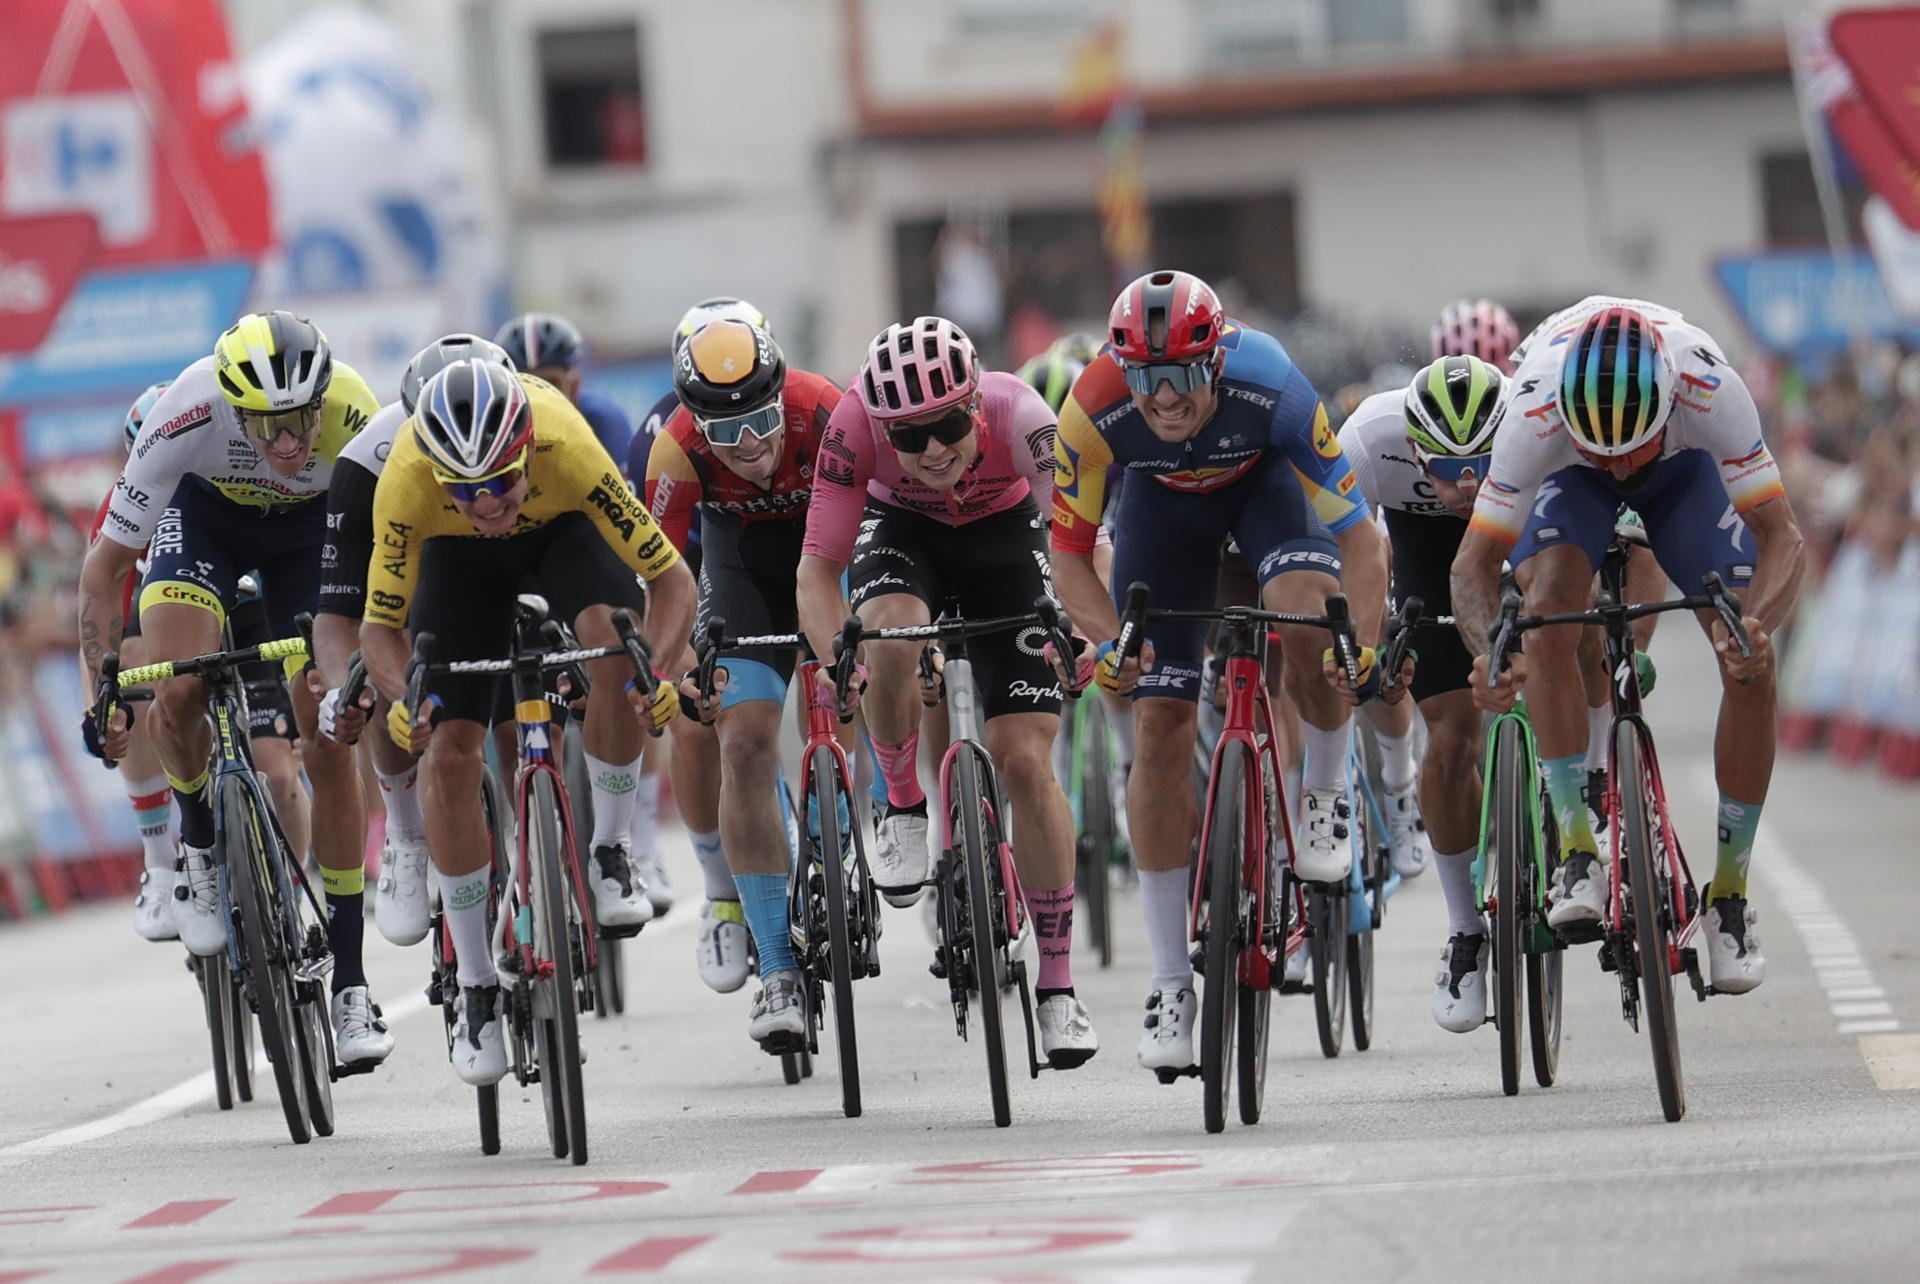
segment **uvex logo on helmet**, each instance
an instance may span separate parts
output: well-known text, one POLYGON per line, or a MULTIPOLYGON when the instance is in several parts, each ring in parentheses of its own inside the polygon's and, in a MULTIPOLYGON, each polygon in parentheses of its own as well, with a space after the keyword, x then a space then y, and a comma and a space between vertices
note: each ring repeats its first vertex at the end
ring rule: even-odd
POLYGON ((1189 360, 1215 351, 1225 320, 1217 295, 1204 281, 1184 271, 1160 270, 1135 279, 1118 297, 1110 313, 1109 326, 1113 353, 1122 360, 1143 361, 1152 359, 1189 360))

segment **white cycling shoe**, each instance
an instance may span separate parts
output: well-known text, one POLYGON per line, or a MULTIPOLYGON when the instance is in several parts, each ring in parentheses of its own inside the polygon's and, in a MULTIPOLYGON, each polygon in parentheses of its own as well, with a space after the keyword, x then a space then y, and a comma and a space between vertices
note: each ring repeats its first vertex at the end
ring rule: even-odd
POLYGON ((336 1058, 344 1070, 370 1068, 383 1062, 393 1050, 394 1040, 377 1007, 371 1002, 369 988, 364 984, 344 988, 332 997, 331 1012, 335 1035, 336 1058))
POLYGON ((666 871, 657 852, 648 852, 633 856, 634 866, 638 876, 644 885, 646 897, 656 918, 667 914, 674 903, 674 897, 666 871))
POLYGON ((498 1083, 507 1073, 507 1059, 499 1016, 500 986, 494 985, 463 987, 459 1000, 460 1011, 455 1024, 451 1056, 457 1076, 468 1085, 483 1086, 498 1083))
POLYGON ((1478 934, 1455 933, 1442 950, 1433 995, 1433 1017, 1440 1027, 1454 1033, 1470 1032, 1485 1023, 1487 1010, 1487 982, 1491 951, 1485 932, 1478 934))
POLYGON ((1145 1026, 1137 1051, 1139 1064, 1155 1073, 1162 1082, 1169 1082, 1194 1070, 1193 1025, 1197 1012, 1197 998, 1192 988, 1188 986, 1154 990, 1147 999, 1145 1026))
POLYGON ((430 905, 428 890, 429 850, 424 840, 412 841, 397 840, 389 837, 383 850, 374 906, 376 926, 385 939, 396 946, 410 946, 425 938, 429 927, 430 905))
POLYGON ((1556 928, 1580 923, 1600 921, 1606 913, 1609 884, 1607 865, 1595 854, 1576 850, 1561 866, 1549 896, 1548 925, 1556 928))
POLYGON ((628 846, 623 843, 593 847, 587 877, 594 897, 596 922, 603 935, 626 936, 634 934, 653 917, 654 912, 644 884, 637 876, 628 846))
POLYGON ((182 844, 182 871, 174 890, 173 921, 180 938, 192 954, 202 957, 216 956, 228 947, 228 935, 217 871, 211 850, 196 848, 182 844))
POLYGON ((731 993, 741 988, 747 980, 751 966, 750 947, 751 939, 739 900, 708 901, 702 908, 696 944, 696 961, 701 980, 716 993, 731 993))
POLYGON ((897 908, 911 906, 919 900, 932 868, 928 845, 929 822, 926 801, 909 808, 899 808, 887 803, 877 827, 875 849, 870 868, 873 883, 889 903, 897 908))
POLYGON ((1424 871, 1432 857, 1432 848, 1419 810, 1414 786, 1409 786, 1405 791, 1386 791, 1384 807, 1392 868, 1403 879, 1415 877, 1424 871))
POLYGON ((788 1052, 800 1052, 805 1045, 805 1012, 802 991, 803 978, 798 970, 778 970, 768 975, 749 1012, 749 1036, 766 1052, 776 1055, 788 1052))
POLYGON ((1084 1006, 1076 996, 1069 994, 1054 994, 1041 1002, 1035 1015, 1042 1054, 1050 1068, 1065 1069, 1077 1067, 1092 1058, 1098 1052, 1099 1040, 1084 1006))
POLYGON ((1729 896, 1709 902, 1704 916, 1709 958, 1710 981, 1715 993, 1744 994, 1764 982, 1765 962, 1755 927, 1758 917, 1743 896, 1729 896))
POLYGON ((134 909, 134 921, 137 934, 147 941, 159 942, 178 939, 178 932, 174 917, 175 895, 178 873, 172 869, 157 869, 149 867, 143 870, 140 879, 140 891, 136 898, 134 909))
POLYGON ((1293 860, 1293 873, 1302 881, 1312 883, 1336 883, 1346 879, 1351 872, 1352 852, 1349 836, 1349 804, 1343 791, 1334 789, 1311 789, 1305 791, 1302 801, 1301 841, 1296 847, 1293 860))

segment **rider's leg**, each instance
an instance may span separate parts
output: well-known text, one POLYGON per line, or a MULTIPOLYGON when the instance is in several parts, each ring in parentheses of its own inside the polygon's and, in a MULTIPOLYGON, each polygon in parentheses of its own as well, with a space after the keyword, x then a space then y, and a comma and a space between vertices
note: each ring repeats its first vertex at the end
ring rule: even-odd
MULTIPOLYGON (((1719 844, 1711 886, 1712 897, 1745 896, 1755 833, 1769 785, 1776 752, 1777 685, 1772 665, 1745 685, 1721 673, 1722 695, 1715 737, 1715 767, 1720 796, 1718 811, 1719 844)), ((1712 612, 1702 612, 1700 621, 1705 630, 1717 619, 1712 612)))
MULTIPOLYGON (((777 786, 780 764, 779 734, 782 705, 774 698, 749 698, 723 706, 716 723, 721 759, 720 824, 741 905, 758 949, 761 976, 798 967, 790 946, 787 894, 790 859, 787 830, 777 786)), ((756 686, 785 687, 776 674, 756 661, 731 661, 729 690, 751 669, 758 670, 756 686)))
POLYGON ((729 859, 723 843, 719 801, 722 775, 719 741, 713 728, 683 717, 670 726, 673 743, 669 766, 676 804, 686 826, 705 879, 708 900, 733 900, 735 895, 729 859))
POLYGON ((487 921, 491 874, 491 850, 479 801, 487 729, 479 722, 461 718, 438 722, 420 768, 421 789, 428 843, 438 878, 462 988, 496 984, 497 980, 487 921))
MULTIPOLYGON (((1558 821, 1563 857, 1577 851, 1598 855, 1583 796, 1588 731, 1586 698, 1578 651, 1581 632, 1579 626, 1553 626, 1528 632, 1525 643, 1527 708, 1536 737, 1543 775, 1558 821)), ((1528 613, 1550 614, 1581 611, 1592 604, 1593 562, 1585 548, 1572 542, 1546 545, 1525 562, 1531 574, 1526 598, 1528 613)))
MULTIPOLYGON (((141 837, 145 868, 163 872, 170 882, 176 859, 172 834, 173 818, 173 799, 145 718, 136 717, 130 732, 129 748, 119 767, 141 837)), ((148 648, 143 638, 135 634, 123 637, 119 652, 122 670, 147 664, 148 648)))
MULTIPOLYGON (((1128 809, 1154 966, 1155 990, 1188 988, 1193 984, 1188 941, 1188 871, 1198 827, 1198 806, 1190 788, 1146 788, 1129 790, 1128 809)), ((1133 705, 1137 737, 1136 780, 1150 782, 1185 780, 1190 772, 1197 727, 1197 705, 1188 698, 1140 698, 1133 705)))
POLYGON ((1482 719, 1469 690, 1460 689, 1430 697, 1419 704, 1428 729, 1428 747, 1420 770, 1420 796, 1423 813, 1436 851, 1436 863, 1448 911, 1452 933, 1472 933, 1484 930, 1471 881, 1471 866, 1478 849, 1481 789, 1479 765, 1482 739, 1482 719))
POLYGON ((1050 991, 1072 989, 1070 958, 1074 888, 1074 834, 1070 807, 1051 769, 1050 750, 1060 718, 1052 713, 1011 713, 989 718, 984 729, 987 748, 998 769, 1017 828, 1014 859, 1034 915, 1040 962, 1037 990, 1043 1000, 1050 991))
MULTIPOLYGON (((1322 653, 1331 643, 1330 635, 1320 630, 1289 628, 1282 630, 1283 684, 1299 714, 1306 746, 1305 788, 1344 790, 1347 783, 1347 744, 1350 709, 1338 692, 1325 681, 1321 672, 1322 653)), ((1338 582, 1331 574, 1312 570, 1291 570, 1272 577, 1262 588, 1262 602, 1267 610, 1317 615, 1324 612, 1326 597, 1337 590, 1338 582)))
POLYGON ((367 813, 353 748, 318 733, 317 716, 320 694, 313 691, 305 674, 296 674, 289 684, 295 716, 302 740, 305 769, 313 789, 313 843, 326 893, 329 938, 335 962, 331 986, 335 994, 348 987, 367 984, 362 965, 364 873, 367 813))
MULTIPOLYGON (((208 722, 205 686, 198 677, 168 679, 157 687, 149 722, 153 746, 180 810, 182 843, 195 849, 210 850, 216 834, 209 790, 212 740, 208 722)), ((219 650, 221 636, 221 617, 198 605, 149 599, 143 593, 141 623, 152 662, 182 659, 219 650)))
POLYGON ((266 774, 274 799, 275 808, 290 847, 297 859, 304 859, 311 850, 314 839, 314 811, 303 776, 303 755, 294 741, 286 737, 256 730, 250 739, 256 768, 266 774))
MULTIPOLYGON (((917 756, 923 707, 917 694, 920 688, 918 663, 922 645, 916 642, 867 642, 862 646, 870 676, 868 691, 862 699, 877 761, 886 781, 890 806, 905 807, 924 802, 925 796, 919 779, 917 756)), ((911 594, 893 593, 867 599, 858 609, 862 625, 870 629, 924 625, 932 618, 925 603, 911 594)))

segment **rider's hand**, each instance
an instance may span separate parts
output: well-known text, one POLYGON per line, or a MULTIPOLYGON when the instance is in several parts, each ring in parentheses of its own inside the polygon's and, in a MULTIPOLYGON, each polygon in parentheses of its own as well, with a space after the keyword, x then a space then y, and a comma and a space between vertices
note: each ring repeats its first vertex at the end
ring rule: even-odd
POLYGON ((1773 652, 1770 637, 1757 618, 1743 615, 1742 622, 1748 636, 1751 656, 1744 658, 1723 621, 1716 617, 1711 621, 1710 634, 1724 673, 1743 685, 1771 673, 1773 666, 1773 652))
POLYGON ((1508 668, 1499 675, 1499 686, 1489 688, 1487 678, 1489 657, 1484 654, 1474 659, 1470 682, 1476 707, 1488 712, 1503 713, 1513 708, 1526 681, 1526 662, 1524 653, 1517 652, 1508 657, 1508 668))
MULTIPOLYGON (((865 665, 856 661, 844 709, 838 711, 838 716, 851 719, 868 684, 868 671, 865 665)), ((815 672, 815 680, 830 707, 836 698, 836 683, 832 665, 821 664, 815 672)))
POLYGON ((368 721, 368 715, 375 701, 375 693, 370 685, 364 686, 356 702, 343 706, 340 699, 341 690, 337 687, 321 691, 322 681, 315 669, 307 672, 308 689, 321 696, 317 720, 319 732, 340 744, 353 745, 357 742, 368 721))
POLYGON ((1359 680, 1357 687, 1350 683, 1344 666, 1336 663, 1334 647, 1323 650, 1323 676, 1329 684, 1339 690, 1348 703, 1355 706, 1382 694, 1382 677, 1377 662, 1377 653, 1373 647, 1360 647, 1355 661, 1359 680))
POLYGON ((663 731, 679 713, 679 690, 670 680, 655 674, 651 691, 640 689, 634 680, 629 680, 626 689, 630 705, 644 722, 650 722, 654 732, 663 731))
POLYGON ((1043 658, 1070 689, 1078 690, 1086 687, 1093 679, 1099 650, 1091 640, 1075 634, 1071 637, 1074 646, 1073 671, 1069 672, 1066 660, 1058 654, 1057 649, 1051 641, 1044 644, 1042 651, 1043 658))
POLYGON ((1144 643, 1138 656, 1122 662, 1115 641, 1100 643, 1096 653, 1093 679, 1100 688, 1115 695, 1127 695, 1132 691, 1143 673, 1151 672, 1154 666, 1155 650, 1151 640, 1144 643))
POLYGON ((404 699, 394 701, 389 708, 387 723, 389 737, 394 745, 403 751, 417 756, 425 752, 431 739, 433 718, 443 702, 438 695, 428 695, 417 717, 410 714, 404 699))
POLYGON ((102 729, 96 718, 97 709, 89 709, 84 713, 80 723, 84 747, 89 754, 112 766, 127 755, 134 715, 132 707, 126 704, 115 704, 107 726, 102 729))
POLYGON ((677 689, 681 716, 704 725, 713 725, 722 706, 722 697, 730 682, 730 671, 723 665, 717 665, 714 674, 714 692, 712 698, 703 706, 700 696, 697 668, 690 671, 683 677, 677 689))
POLYGON ((923 653, 929 657, 933 673, 931 682, 923 674, 920 678, 920 697, 925 708, 932 708, 941 704, 944 698, 944 679, 945 655, 938 647, 930 647, 923 653))
POLYGON ((1403 658, 1399 673, 1394 675, 1385 675, 1380 694, 1381 702, 1391 705, 1396 705, 1408 698, 1411 682, 1416 670, 1418 656, 1416 652, 1409 649, 1403 658))

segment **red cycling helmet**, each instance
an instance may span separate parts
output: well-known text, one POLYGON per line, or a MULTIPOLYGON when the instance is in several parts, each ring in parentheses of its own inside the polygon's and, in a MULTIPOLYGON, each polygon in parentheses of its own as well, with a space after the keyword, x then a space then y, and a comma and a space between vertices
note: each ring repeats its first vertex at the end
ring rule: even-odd
POLYGON ((1124 361, 1185 361, 1211 354, 1217 347, 1225 319, 1219 299, 1211 287, 1197 277, 1182 271, 1160 270, 1138 278, 1121 292, 1110 311, 1109 326, 1113 355, 1124 361))
POLYGON ((1505 375, 1512 375, 1514 368, 1511 355, 1522 339, 1517 325, 1504 307, 1488 298, 1475 301, 1459 300, 1446 306, 1431 331, 1432 353, 1435 360, 1451 356, 1473 356, 1495 366, 1505 375))

